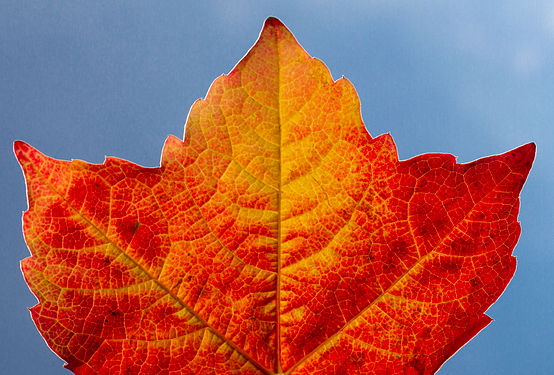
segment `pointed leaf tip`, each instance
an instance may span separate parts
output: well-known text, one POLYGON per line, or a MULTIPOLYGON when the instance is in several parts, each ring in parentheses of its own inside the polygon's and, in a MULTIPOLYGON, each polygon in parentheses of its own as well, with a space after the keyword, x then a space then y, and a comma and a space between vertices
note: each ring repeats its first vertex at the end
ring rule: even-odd
POLYGON ((260 35, 266 34, 267 33, 272 34, 274 33, 282 38, 284 34, 285 35, 290 35, 295 40, 296 40, 289 29, 278 19, 274 17, 269 17, 264 23, 260 35))
POLYGON ((285 27, 284 25, 278 18, 274 17, 268 17, 265 22, 264 24, 264 28, 268 26, 279 27, 277 26, 285 27))
POLYGON ((507 152, 506 154, 507 160, 513 169, 518 171, 526 176, 529 172, 532 166, 535 157, 536 151, 536 147, 535 143, 530 143, 526 144, 507 152))
POLYGON ((29 145, 25 142, 20 140, 16 140, 13 145, 14 151, 16 153, 18 152, 22 149, 28 146, 29 145))
POLYGON ((521 148, 524 152, 528 160, 529 164, 529 169, 530 169, 536 155, 536 143, 532 142, 525 145, 521 146, 521 148))
POLYGON ((534 142, 530 142, 530 143, 524 145, 518 148, 522 149, 527 155, 528 155, 534 159, 534 157, 536 153, 536 145, 534 142))
POLYGON ((517 153, 523 155, 527 158, 529 158, 533 159, 535 155, 536 151, 536 145, 533 141, 529 143, 525 144, 514 149, 508 152, 510 152, 517 153))
POLYGON ((30 149, 34 149, 29 145, 23 141, 18 140, 14 142, 13 148, 16 158, 21 165, 26 158, 26 155, 30 149))

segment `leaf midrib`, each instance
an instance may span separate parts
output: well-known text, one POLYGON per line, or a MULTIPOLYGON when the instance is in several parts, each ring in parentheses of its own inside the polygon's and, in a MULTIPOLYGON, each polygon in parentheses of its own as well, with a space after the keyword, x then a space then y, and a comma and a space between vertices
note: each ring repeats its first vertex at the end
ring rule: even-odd
POLYGON ((275 35, 276 62, 277 72, 277 109, 278 141, 279 146, 278 149, 278 169, 277 212, 277 264, 276 287, 276 341, 275 345, 276 355, 276 364, 278 375, 283 373, 281 361, 281 275, 281 269, 282 265, 281 256, 282 236, 281 219, 282 215, 281 211, 282 189, 282 135, 281 112, 281 92, 280 88, 281 84, 281 76, 279 50, 278 28, 274 27, 275 35))

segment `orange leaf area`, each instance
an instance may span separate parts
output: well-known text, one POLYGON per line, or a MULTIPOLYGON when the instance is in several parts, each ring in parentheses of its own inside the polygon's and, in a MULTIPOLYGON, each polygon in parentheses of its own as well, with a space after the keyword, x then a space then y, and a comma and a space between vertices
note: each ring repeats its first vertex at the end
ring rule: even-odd
POLYGON ((53 160, 18 140, 14 150, 26 176, 30 209, 24 214, 24 234, 32 256, 22 261, 23 276, 40 302, 31 309, 32 317, 51 349, 67 362, 67 368, 80 374, 430 374, 492 320, 483 313, 500 296, 515 272, 516 260, 511 254, 519 236, 519 195, 536 153, 534 144, 465 164, 457 164, 453 155, 426 154, 401 162, 390 134, 372 138, 362 123, 358 97, 351 83, 343 78, 335 82, 322 62, 309 56, 280 21, 269 18, 254 46, 229 74, 218 77, 205 98, 194 103, 187 120, 184 141, 172 136, 165 141, 160 168, 144 168, 117 158, 107 158, 103 165, 53 160))

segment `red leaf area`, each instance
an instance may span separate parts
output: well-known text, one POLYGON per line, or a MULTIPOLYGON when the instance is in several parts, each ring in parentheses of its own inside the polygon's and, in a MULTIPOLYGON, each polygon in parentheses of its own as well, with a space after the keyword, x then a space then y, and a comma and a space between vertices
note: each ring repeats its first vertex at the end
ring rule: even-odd
POLYGON ((164 147, 160 168, 145 168, 111 156, 101 165, 53 160, 19 140, 14 147, 27 181, 29 208, 24 215, 24 234, 32 255, 21 263, 25 279, 40 302, 31 309, 32 317, 49 347, 67 362, 67 368, 79 374, 430 374, 492 320, 483 313, 500 296, 515 272, 516 260, 511 254, 521 231, 517 221, 520 193, 536 152, 533 144, 467 164, 457 164, 453 155, 428 154, 399 162, 394 142, 388 133, 372 139, 361 120, 358 97, 352 85, 344 78, 335 82, 324 64, 308 55, 278 20, 269 18, 256 44, 230 73, 215 80, 205 99, 196 102, 189 113, 184 140, 169 136, 164 147))

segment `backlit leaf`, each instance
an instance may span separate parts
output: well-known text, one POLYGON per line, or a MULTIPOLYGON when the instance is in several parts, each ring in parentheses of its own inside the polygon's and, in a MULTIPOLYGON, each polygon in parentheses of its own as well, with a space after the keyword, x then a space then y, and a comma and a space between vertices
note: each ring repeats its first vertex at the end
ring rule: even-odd
POLYGON ((168 136, 159 168, 145 168, 111 156, 101 165, 53 160, 19 140, 14 147, 27 181, 29 208, 24 215, 24 234, 32 255, 21 263, 25 279, 40 302, 31 309, 32 317, 50 347, 68 363, 67 368, 78 374, 430 374, 492 320, 483 313, 500 296, 515 272, 516 262, 511 254, 519 236, 518 197, 534 158, 534 144, 465 164, 457 164, 453 155, 427 154, 399 162, 394 142, 388 133, 372 139, 362 123, 358 97, 351 83, 343 78, 335 82, 324 64, 308 55, 278 20, 269 18, 256 44, 229 74, 216 79, 205 98, 194 103, 186 124, 184 140, 168 136))

